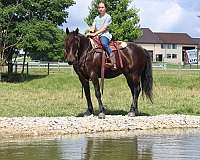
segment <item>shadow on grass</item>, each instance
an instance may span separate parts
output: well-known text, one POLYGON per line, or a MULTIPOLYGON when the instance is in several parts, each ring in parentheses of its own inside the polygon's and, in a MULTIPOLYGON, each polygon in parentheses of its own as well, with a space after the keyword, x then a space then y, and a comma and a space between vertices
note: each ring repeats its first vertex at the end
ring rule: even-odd
POLYGON ((41 79, 47 77, 49 75, 28 75, 27 77, 26 75, 25 81, 31 81, 37 79, 41 79))
MULTIPOLYGON (((112 110, 106 109, 106 110, 105 114, 108 115, 124 115, 122 116, 128 115, 128 111, 120 110, 112 110)), ((150 114, 141 112, 140 111, 139 116, 152 116, 150 114)), ((79 117, 83 117, 84 115, 84 113, 80 113, 76 116, 79 117)), ((98 116, 99 112, 98 110, 95 110, 94 115, 97 116, 98 116)))
MULTIPOLYGON (((128 111, 120 110, 111 110, 107 109, 106 111, 106 115, 124 115, 122 116, 128 115, 129 112, 128 111)), ((140 111, 139 116, 150 116, 150 114, 141 112, 140 111)), ((98 112, 97 113, 98 115, 98 112)))
POLYGON ((3 82, 16 83, 28 82, 36 79, 41 79, 46 77, 49 75, 30 75, 22 74, 24 75, 20 74, 11 74, 9 77, 8 74, 3 74, 2 76, 2 80, 3 82))

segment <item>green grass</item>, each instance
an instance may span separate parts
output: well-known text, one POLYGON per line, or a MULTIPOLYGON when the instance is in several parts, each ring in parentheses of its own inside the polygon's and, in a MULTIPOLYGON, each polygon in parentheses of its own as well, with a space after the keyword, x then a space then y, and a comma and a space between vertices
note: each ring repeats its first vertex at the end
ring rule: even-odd
POLYGON ((171 69, 200 69, 200 64, 187 64, 183 65, 179 64, 173 64, 162 62, 153 62, 153 66, 163 66, 164 68, 171 69))
MULTIPOLYGON (((64 70, 54 70, 49 76, 45 75, 48 73, 42 71, 32 72, 25 82, 17 83, 5 83, 7 82, 0 83, 0 116, 6 116, 10 117, 17 116, 77 116, 86 110, 86 100, 81 98, 81 85, 76 75, 72 73, 68 68, 64 70)), ((200 71, 180 71, 154 70, 154 103, 152 104, 145 98, 143 99, 140 95, 139 102, 139 110, 146 115, 173 114, 185 114, 200 115, 200 71)), ((106 80, 105 83, 103 101, 108 111, 108 114, 127 114, 130 108, 131 100, 131 95, 124 77, 121 76, 114 79, 106 80)), ((97 100, 94 95, 94 91, 91 83, 91 89, 93 104, 97 113, 98 110, 97 100)))

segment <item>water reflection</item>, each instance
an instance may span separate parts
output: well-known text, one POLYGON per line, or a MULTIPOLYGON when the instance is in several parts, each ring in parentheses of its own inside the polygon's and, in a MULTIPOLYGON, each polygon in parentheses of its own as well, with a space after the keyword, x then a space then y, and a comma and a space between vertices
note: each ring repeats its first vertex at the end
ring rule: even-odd
POLYGON ((22 141, 4 142, 0 144, 0 159, 3 160, 47 160, 60 159, 59 146, 59 145, 55 140, 33 141, 27 140, 22 141))
POLYGON ((177 131, 169 130, 169 134, 164 131, 148 131, 142 132, 138 131, 134 132, 121 132, 101 134, 89 135, 74 136, 54 138, 47 139, 47 138, 38 139, 10 140, 0 140, 0 159, 5 160, 123 160, 130 160, 134 159, 142 160, 163 159, 161 160, 170 159, 200 159, 200 154, 199 150, 200 142, 200 130, 181 130, 177 131))
POLYGON ((151 148, 143 148, 143 150, 140 150, 138 142, 137 137, 133 137, 135 138, 127 138, 111 139, 91 138, 88 139, 88 146, 86 155, 85 159, 90 160, 96 160, 100 159, 105 160, 119 160, 142 159, 151 160, 152 158, 152 152, 151 148))

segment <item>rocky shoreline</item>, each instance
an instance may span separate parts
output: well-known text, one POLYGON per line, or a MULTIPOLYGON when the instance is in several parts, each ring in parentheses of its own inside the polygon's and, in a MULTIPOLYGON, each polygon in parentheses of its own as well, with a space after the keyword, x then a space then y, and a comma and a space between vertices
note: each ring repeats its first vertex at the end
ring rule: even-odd
POLYGON ((0 118, 0 137, 9 137, 46 136, 53 136, 64 135, 93 133, 117 131, 128 131, 137 130, 160 129, 164 129, 187 128, 200 128, 200 116, 180 115, 170 115, 148 116, 130 117, 126 116, 116 115, 107 115, 105 119, 100 119, 96 116, 82 117, 23 117, 5 118, 7 117, 0 118))

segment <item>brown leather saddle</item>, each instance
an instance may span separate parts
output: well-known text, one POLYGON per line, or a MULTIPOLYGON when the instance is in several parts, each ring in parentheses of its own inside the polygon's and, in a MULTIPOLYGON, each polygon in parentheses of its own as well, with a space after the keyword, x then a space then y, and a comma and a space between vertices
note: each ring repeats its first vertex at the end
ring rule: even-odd
MULTIPOLYGON (((113 41, 111 40, 109 45, 112 50, 112 51, 115 55, 118 51, 119 53, 119 50, 123 48, 121 45, 122 42, 120 41, 113 41)), ((91 37, 92 41, 93 48, 100 49, 102 49, 102 52, 104 50, 100 40, 98 36, 93 37, 92 38, 91 37)))
MULTIPOLYGON (((112 54, 116 55, 114 56, 117 63, 116 62, 117 68, 120 67, 118 68, 123 68, 122 60, 121 55, 121 49, 125 48, 126 47, 126 43, 121 41, 110 41, 110 44, 109 45, 112 50, 112 54)), ((104 55, 105 54, 105 59, 104 56, 103 56, 102 60, 102 64, 104 60, 106 64, 107 63, 111 62, 110 61, 110 57, 109 57, 107 52, 105 52, 101 43, 99 36, 95 36, 95 37, 90 38, 91 43, 93 47, 96 51, 97 52, 103 53, 101 54, 104 55)))

